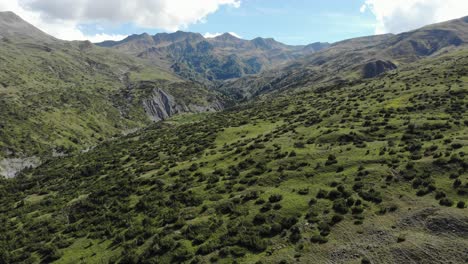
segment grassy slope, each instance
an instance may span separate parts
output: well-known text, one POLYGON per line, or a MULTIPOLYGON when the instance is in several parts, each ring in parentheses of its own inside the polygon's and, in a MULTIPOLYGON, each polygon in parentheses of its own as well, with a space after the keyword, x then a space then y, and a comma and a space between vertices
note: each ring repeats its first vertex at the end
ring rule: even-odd
POLYGON ((411 262, 460 263, 467 259, 467 209, 456 209, 456 203, 467 199, 468 185, 466 153, 468 149, 467 89, 468 51, 461 51, 435 59, 424 60, 378 78, 339 87, 304 88, 289 94, 276 94, 222 113, 179 117, 112 142, 108 142, 85 154, 53 160, 17 179, 0 182, 0 262, 40 262, 75 263, 81 260, 90 263, 110 262, 133 263, 138 261, 148 263, 188 262, 197 263, 246 263, 291 263, 295 260, 306 263, 359 263, 364 260, 380 263, 407 263, 411 262))

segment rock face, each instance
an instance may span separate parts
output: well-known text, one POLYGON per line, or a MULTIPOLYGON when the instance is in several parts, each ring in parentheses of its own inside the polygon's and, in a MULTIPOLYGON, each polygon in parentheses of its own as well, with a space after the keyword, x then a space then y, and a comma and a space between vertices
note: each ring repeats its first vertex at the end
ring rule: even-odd
POLYGON ((372 78, 377 76, 387 71, 396 69, 397 67, 395 64, 390 61, 377 60, 368 63, 364 65, 363 70, 363 77, 366 78, 372 78))
POLYGON ((155 88, 151 96, 143 101, 143 106, 147 114, 152 121, 156 122, 164 120, 176 114, 183 113, 190 113, 209 112, 218 111, 223 109, 223 105, 217 101, 212 103, 208 105, 198 105, 192 104, 188 105, 177 103, 174 97, 161 89, 155 88))
POLYGON ((160 89, 154 89, 151 97, 143 101, 143 104, 145 111, 148 115, 153 121, 160 121, 166 119, 174 114, 178 111, 177 106, 173 97, 160 89))
POLYGON ((30 167, 34 167, 39 166, 40 162, 39 158, 35 157, 30 157, 26 158, 12 158, 0 160, 0 176, 2 176, 8 178, 12 178, 16 176, 20 172, 25 169, 30 167))

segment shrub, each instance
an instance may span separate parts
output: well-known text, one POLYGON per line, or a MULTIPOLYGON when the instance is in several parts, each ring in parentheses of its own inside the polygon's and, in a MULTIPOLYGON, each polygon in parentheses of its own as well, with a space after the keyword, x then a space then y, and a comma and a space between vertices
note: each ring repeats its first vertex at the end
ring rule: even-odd
POLYGON ((439 203, 441 205, 451 207, 453 205, 453 201, 447 198, 444 198, 440 200, 439 203))
POLYGON ((458 188, 462 183, 460 179, 456 179, 453 184, 454 189, 455 188, 458 188))
POLYGON ((345 218, 341 215, 335 214, 331 219, 331 224, 333 225, 338 223, 342 221, 345 218))
POLYGON ((401 235, 399 235, 397 239, 397 243, 400 243, 405 241, 406 240, 405 236, 401 235))
POLYGON ((327 194, 327 198, 330 200, 336 200, 336 199, 341 197, 342 195, 342 193, 336 190, 332 190, 327 194))
POLYGON ((330 165, 335 164, 337 163, 336 156, 335 156, 332 154, 331 153, 328 157, 327 162, 326 160, 325 165, 328 165, 326 166, 330 165))
POLYGON ((459 143, 455 143, 450 146, 454 149, 458 149, 463 147, 463 145, 459 143))
POLYGON ((371 264, 371 261, 366 258, 364 258, 361 260, 361 264, 371 264))
POLYGON ((190 259, 194 256, 194 252, 187 246, 184 244, 182 244, 172 252, 172 259, 174 263, 180 263, 190 259))
POLYGON ((295 148, 304 148, 305 146, 304 142, 295 142, 294 145, 295 148))
POLYGON ((457 204, 457 208, 463 209, 464 207, 465 209, 465 202, 463 201, 459 201, 457 204))
POLYGON ((327 192, 325 190, 321 189, 320 189, 317 194, 316 197, 316 198, 321 199, 326 198, 327 194, 327 192))
POLYGON ((438 191, 437 193, 436 191, 435 199, 438 200, 439 200, 446 197, 446 194, 442 191, 438 191))
POLYGON ((293 227, 291 230, 291 235, 290 233, 289 240, 293 243, 297 243, 301 238, 301 236, 300 231, 298 227, 293 227))
POLYGON ((271 203, 267 203, 263 205, 260 209, 261 212, 266 212, 272 209, 272 205, 271 203))
POLYGON ((310 240, 311 240, 312 244, 313 243, 323 244, 328 242, 328 239, 326 237, 319 235, 315 235, 313 236, 312 236, 310 240))
POLYGON ((278 194, 274 194, 270 196, 269 199, 270 202, 273 203, 281 201, 283 199, 282 195, 278 194))
POLYGON ((213 252, 219 248, 219 244, 212 240, 209 240, 209 241, 203 244, 198 248, 197 253, 198 254, 203 255, 207 255, 213 252))
POLYGON ((290 216, 292 217, 286 217, 281 219, 281 225, 283 228, 284 229, 289 229, 298 222, 298 218, 294 216, 290 216))
POLYGON ((342 214, 346 214, 348 211, 348 207, 346 203, 346 200, 342 199, 338 199, 333 202, 333 210, 337 212, 338 213, 342 214))
POLYGON ((244 247, 254 252, 261 252, 265 250, 267 248, 267 244, 266 240, 260 238, 259 236, 251 234, 239 234, 238 243, 239 245, 244 247))
POLYGON ((316 204, 317 202, 318 201, 314 198, 311 198, 309 201, 308 205, 311 206, 316 204))
POLYGON ((352 214, 361 214, 364 210, 362 206, 355 206, 350 210, 352 210, 352 214))
POLYGON ((53 245, 48 245, 41 250, 41 252, 45 257, 45 262, 49 262, 48 263, 52 262, 61 258, 63 254, 58 248, 53 245))
POLYGON ((265 223, 266 222, 266 218, 264 214, 257 214, 253 219, 253 223, 256 225, 260 225, 265 223))

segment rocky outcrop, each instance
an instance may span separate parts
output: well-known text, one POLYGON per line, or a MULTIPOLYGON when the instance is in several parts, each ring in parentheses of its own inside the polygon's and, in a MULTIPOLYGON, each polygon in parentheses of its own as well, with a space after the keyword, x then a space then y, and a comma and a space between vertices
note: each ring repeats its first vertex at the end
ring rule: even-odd
POLYGON ((175 101, 173 97, 160 89, 154 89, 151 97, 143 101, 143 104, 145 111, 148 115, 153 121, 160 121, 166 119, 175 114, 179 110, 175 101))
POLYGON ((377 76, 387 71, 396 69, 397 67, 395 64, 390 61, 377 60, 369 62, 363 66, 363 77, 366 78, 372 78, 377 76))
POLYGON ((147 114, 152 121, 156 122, 164 120, 176 114, 183 113, 189 113, 212 112, 221 110, 224 108, 221 102, 217 101, 211 103, 206 105, 201 105, 191 104, 187 105, 182 103, 178 103, 173 96, 159 88, 155 88, 152 94, 149 98, 143 100, 143 106, 147 114))
POLYGON ((36 167, 40 164, 40 159, 36 157, 29 157, 27 158, 6 158, 2 160, 0 160, 0 176, 8 178, 12 178, 16 176, 23 170, 27 168, 31 168, 36 167))

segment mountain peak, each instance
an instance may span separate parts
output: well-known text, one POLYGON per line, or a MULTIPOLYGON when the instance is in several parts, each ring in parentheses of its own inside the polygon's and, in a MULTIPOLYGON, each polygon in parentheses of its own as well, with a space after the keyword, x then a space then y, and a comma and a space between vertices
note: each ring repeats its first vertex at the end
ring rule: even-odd
POLYGON ((9 11, 0 12, 0 37, 14 39, 18 40, 33 39, 37 41, 48 42, 52 41, 56 41, 56 39, 40 30, 27 22, 13 12, 9 11))
POLYGON ((215 37, 215 39, 220 40, 237 40, 241 39, 237 37, 230 33, 227 32, 223 34, 215 37))
POLYGON ((275 39, 271 38, 264 38, 258 37, 250 41, 258 48, 267 49, 281 48, 279 47, 285 46, 285 44, 278 42, 275 39))
POLYGON ((1 11, 0 14, 0 21, 5 22, 22 21, 22 20, 18 15, 11 11, 1 11))
POLYGON ((202 40, 203 36, 202 35, 198 33, 188 32, 178 30, 178 31, 171 33, 159 33, 153 36, 153 39, 158 43, 164 42, 168 42, 172 43, 181 41, 190 40, 202 40))

